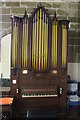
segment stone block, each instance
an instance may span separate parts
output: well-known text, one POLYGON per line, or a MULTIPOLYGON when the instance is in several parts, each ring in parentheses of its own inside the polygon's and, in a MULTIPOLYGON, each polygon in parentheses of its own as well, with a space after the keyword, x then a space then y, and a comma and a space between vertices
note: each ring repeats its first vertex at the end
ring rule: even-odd
POLYGON ((7 8, 4 7, 0 8, 0 14, 10 14, 10 8, 7 8))
POLYGON ((70 37, 74 37, 72 38, 77 37, 79 36, 80 38, 80 32, 72 31, 69 30, 68 32, 68 36, 70 37))
POLYGON ((75 53, 76 54, 71 53, 73 54, 68 54, 68 62, 72 62, 76 63, 79 62, 79 55, 75 53))
POLYGON ((67 16, 57 16, 58 20, 67 20, 67 16))
POLYGON ((51 3, 47 2, 41 2, 36 4, 38 5, 36 6, 44 6, 46 8, 51 8, 52 4, 51 6, 51 3))
POLYGON ((57 15, 64 15, 68 16, 68 13, 66 11, 59 9, 57 11, 57 15))
POLYGON ((75 52, 75 46, 72 46, 68 45, 68 54, 76 53, 75 52))
POLYGON ((5 6, 11 6, 11 7, 15 6, 19 6, 20 4, 20 2, 14 2, 16 1, 12 2, 8 2, 4 3, 7 5, 5 6))
MULTIPOLYGON (((76 46, 75 47, 75 53, 80 53, 80 45, 76 46)), ((79 40, 80 42, 80 39, 79 40)))
POLYGON ((76 45, 80 44, 79 41, 78 37, 68 37, 68 45, 76 45))
POLYGON ((23 7, 16 7, 14 8, 15 7, 11 8, 11 13, 20 14, 24 14, 26 9, 26 7, 22 8, 23 7))
POLYGON ((71 8, 67 10, 69 18, 70 17, 78 17, 78 9, 71 9, 71 8))
POLYGON ((30 7, 26 9, 27 13, 29 14, 33 12, 34 12, 35 8, 30 8, 30 7))
POLYGON ((72 17, 68 17, 69 21, 72 22, 76 22, 80 21, 80 17, 74 17, 76 16, 72 17))
POLYGON ((78 9, 78 3, 69 3, 69 8, 72 9, 78 9))
POLYGON ((11 27, 11 23, 0 23, 0 30, 9 29, 7 28, 11 27), (2 27, 2 28, 1 29, 1 27, 2 27))
POLYGON ((69 7, 68 3, 62 2, 61 3, 60 9, 67 11, 69 8, 69 7))
POLYGON ((54 9, 47 9, 49 14, 52 15, 54 15, 56 12, 56 10, 54 9))
POLYGON ((11 20, 10 15, 0 15, 0 22, 11 22, 11 20))
POLYGON ((78 9, 80 9, 80 2, 78 2, 78 9))
POLYGON ((2 2, 0 2, 0 6, 2 6, 2 2))
POLYGON ((80 28, 80 24, 76 23, 71 23, 71 28, 77 29, 80 28))
POLYGON ((34 7, 36 8, 37 4, 36 2, 21 2, 21 6, 34 7))
POLYGON ((59 8, 60 7, 62 3, 60 2, 54 2, 52 5, 53 8, 59 8))
POLYGON ((0 5, 1 7, 5 5, 5 2, 1 2, 0 0, 0 5))
POLYGON ((78 55, 78 63, 80 63, 80 52, 78 55))

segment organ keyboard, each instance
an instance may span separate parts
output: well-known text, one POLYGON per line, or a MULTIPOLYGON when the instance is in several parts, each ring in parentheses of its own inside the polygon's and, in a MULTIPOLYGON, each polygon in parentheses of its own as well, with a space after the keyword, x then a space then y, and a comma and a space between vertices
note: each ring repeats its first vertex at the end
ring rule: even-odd
POLYGON ((59 95, 55 94, 24 94, 23 96, 22 94, 22 98, 31 97, 57 97, 59 95))

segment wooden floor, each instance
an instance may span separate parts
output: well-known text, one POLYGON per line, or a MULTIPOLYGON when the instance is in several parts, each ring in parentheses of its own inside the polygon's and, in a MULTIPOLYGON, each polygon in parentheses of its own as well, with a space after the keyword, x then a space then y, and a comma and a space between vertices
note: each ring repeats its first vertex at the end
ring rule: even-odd
MULTIPOLYGON (((80 120, 80 106, 71 106, 69 110, 69 112, 68 110, 65 114, 62 112, 58 113, 58 112, 51 110, 35 110, 37 111, 33 110, 29 110, 25 112, 18 113, 18 111, 14 110, 14 113, 12 114, 12 118, 9 110, 8 108, 8 110, 7 112, 7 108, 5 109, 6 110, 2 112, 2 118, 5 119, 10 119, 8 118, 13 119, 19 118, 24 119, 25 119, 29 118, 27 119, 32 118, 49 118, 50 120, 50 118, 62 120, 75 120, 73 119, 78 120, 80 120)), ((8 107, 9 108, 8 106, 5 107, 8 107)))

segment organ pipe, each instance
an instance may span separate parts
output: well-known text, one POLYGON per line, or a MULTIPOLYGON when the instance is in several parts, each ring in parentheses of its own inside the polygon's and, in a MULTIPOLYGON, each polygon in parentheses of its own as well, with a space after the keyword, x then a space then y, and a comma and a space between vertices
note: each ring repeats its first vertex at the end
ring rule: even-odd
POLYGON ((34 16, 33 19, 33 31, 32 44, 32 69, 33 67, 34 63, 33 65, 34 59, 34 38, 35 40, 34 35, 34 16))
POLYGON ((27 67, 28 59, 28 19, 27 22, 27 26, 26 30, 27 28, 26 39, 27 37, 26 44, 27 51, 26 54, 26 65, 27 67))
POLYGON ((43 62, 44 50, 44 13, 43 11, 43 15, 42 24, 42 71, 43 69, 43 62))
POLYGON ((39 49, 38 45, 39 41, 38 42, 39 32, 39 12, 38 10, 37 17, 37 39, 36 37, 37 41, 36 46, 37 44, 36 49, 36 70, 38 67, 38 47, 39 49))
POLYGON ((53 22, 52 27, 52 67, 56 69, 57 67, 57 22, 54 24, 53 22))
POLYGON ((40 28, 39 33, 39 69, 40 71, 40 66, 41 54, 41 8, 40 11, 40 18, 39 23, 40 21, 39 26, 39 30, 40 28))
POLYGON ((27 63, 28 55, 28 19, 26 22, 26 17, 23 21, 23 29, 22 42, 22 67, 25 67, 23 68, 27 67, 27 63))
POLYGON ((17 47, 18 43, 18 23, 14 22, 13 25, 13 40, 12 45, 13 43, 12 50, 12 65, 13 67, 17 67, 17 49, 18 45, 17 47))
POLYGON ((46 67, 47 69, 47 65, 48 55, 48 18, 47 18, 46 31, 46 67))
POLYGON ((45 17, 44 30, 44 70, 46 66, 45 67, 46 59, 46 15, 45 13, 45 17))
POLYGON ((66 62, 67 50, 67 32, 66 25, 62 25, 62 68, 66 68, 66 62))

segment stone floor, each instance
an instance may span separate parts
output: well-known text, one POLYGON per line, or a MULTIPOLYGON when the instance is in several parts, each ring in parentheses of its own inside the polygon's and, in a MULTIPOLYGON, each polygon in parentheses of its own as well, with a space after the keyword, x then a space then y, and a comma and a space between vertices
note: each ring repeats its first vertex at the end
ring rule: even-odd
MULTIPOLYGON (((68 109, 70 110, 65 113, 66 114, 61 113, 59 114, 58 112, 51 110, 29 110, 25 112, 23 112, 19 114, 18 111, 13 112, 16 114, 14 115, 13 113, 11 119, 15 119, 17 118, 21 119, 19 118, 24 119, 35 118, 33 119, 40 118, 49 118, 50 120, 50 118, 62 120, 71 120, 75 119, 76 120, 80 119, 80 106, 72 106, 68 109)), ((5 119, 9 119, 10 117, 10 113, 9 110, 8 112, 6 108, 6 112, 5 110, 2 114, 2 118, 5 120, 5 119)))

